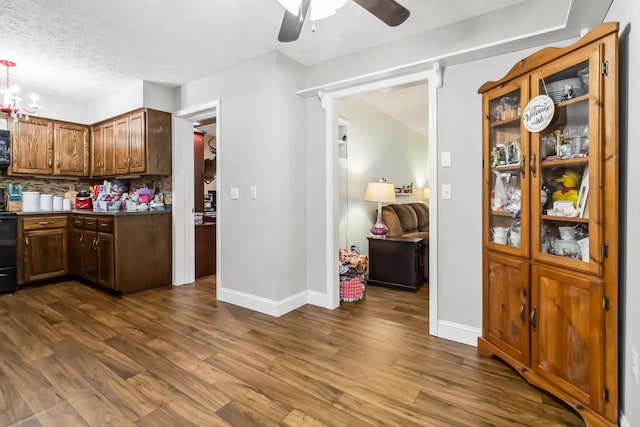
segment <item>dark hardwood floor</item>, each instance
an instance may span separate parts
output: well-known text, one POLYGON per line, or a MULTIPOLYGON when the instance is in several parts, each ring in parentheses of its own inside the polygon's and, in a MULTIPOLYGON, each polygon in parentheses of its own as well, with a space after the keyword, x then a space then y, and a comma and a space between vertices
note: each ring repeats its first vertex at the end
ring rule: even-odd
POLYGON ((215 279, 211 276, 191 285, 170 289, 156 289, 119 298, 74 281, 39 286, 0 297, 0 426, 269 426, 273 425, 294 426, 545 426, 584 425, 577 416, 547 395, 525 383, 512 369, 495 359, 478 356, 475 348, 428 336, 428 287, 414 293, 369 286, 365 300, 345 304, 333 311, 307 306, 276 319, 215 300, 215 279))

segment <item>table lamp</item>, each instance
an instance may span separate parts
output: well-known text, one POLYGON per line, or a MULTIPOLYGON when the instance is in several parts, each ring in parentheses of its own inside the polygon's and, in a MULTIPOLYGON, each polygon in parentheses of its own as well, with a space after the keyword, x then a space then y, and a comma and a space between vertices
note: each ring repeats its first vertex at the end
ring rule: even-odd
POLYGON ((422 199, 428 201, 430 198, 430 189, 428 188, 424 188, 423 193, 423 195, 422 199))
POLYGON ((372 226, 370 230, 373 235, 378 238, 383 238, 388 231, 388 227, 381 221, 381 215, 382 203, 392 203, 396 201, 394 184, 388 182, 383 178, 378 182, 372 182, 368 184, 365 195, 365 201, 374 202, 378 202, 377 217, 376 223, 372 226))

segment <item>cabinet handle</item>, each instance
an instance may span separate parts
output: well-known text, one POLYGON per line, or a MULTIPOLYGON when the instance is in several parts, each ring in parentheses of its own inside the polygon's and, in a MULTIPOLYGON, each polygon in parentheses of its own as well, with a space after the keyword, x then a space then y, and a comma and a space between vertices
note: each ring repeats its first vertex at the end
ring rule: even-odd
POLYGON ((79 242, 82 243, 84 238, 84 235, 80 235, 79 242))
POLYGON ((530 167, 532 174, 533 177, 536 177, 536 153, 533 153, 532 156, 530 163, 530 167))
POLYGON ((534 306, 532 311, 530 315, 530 322, 533 329, 535 330, 537 327, 535 320, 535 316, 536 314, 537 308, 534 306))
POLYGON ((524 180, 525 177, 525 171, 526 157, 527 156, 523 155, 521 156, 520 165, 520 169, 521 175, 524 180))
POLYGON ((99 239, 95 238, 92 243, 92 245, 95 251, 96 250, 97 252, 97 246, 98 240, 99 239))
POLYGON ((520 317, 522 323, 525 324, 526 322, 525 312, 526 304, 523 302, 520 309, 519 313, 520 317))
POLYGON ((29 246, 29 241, 28 236, 25 236, 25 246, 29 246))
POLYGON ((41 221, 37 223, 40 225, 44 225, 42 226, 46 225, 51 224, 51 221, 41 221))
POLYGON ((108 227, 108 224, 104 223, 103 224, 102 222, 101 227, 108 227))

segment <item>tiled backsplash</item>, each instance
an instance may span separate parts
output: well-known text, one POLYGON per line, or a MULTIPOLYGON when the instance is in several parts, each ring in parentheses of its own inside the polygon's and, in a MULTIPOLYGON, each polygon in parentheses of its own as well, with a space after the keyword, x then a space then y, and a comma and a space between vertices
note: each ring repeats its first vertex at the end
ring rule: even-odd
MULTIPOLYGON (((7 188, 10 183, 15 185, 21 184, 23 191, 36 191, 45 194, 51 194, 59 196, 64 196, 65 192, 69 191, 70 185, 75 186, 75 191, 84 190, 88 190, 91 185, 103 183, 104 180, 92 179, 57 179, 42 177, 28 177, 0 175, 0 187, 7 188)), ((150 188, 158 187, 159 191, 163 194, 165 203, 172 204, 172 178, 161 176, 147 176, 134 179, 126 180, 120 180, 129 186, 129 190, 142 188, 146 185, 150 188)), ((115 180, 110 179, 111 183, 115 180)))

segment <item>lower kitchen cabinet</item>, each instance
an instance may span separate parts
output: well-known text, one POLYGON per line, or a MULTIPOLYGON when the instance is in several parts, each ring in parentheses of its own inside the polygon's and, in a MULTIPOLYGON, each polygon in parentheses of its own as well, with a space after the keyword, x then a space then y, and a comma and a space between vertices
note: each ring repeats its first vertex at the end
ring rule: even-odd
POLYGON ((170 285, 172 256, 171 241, 171 216, 169 212, 152 214, 92 215, 73 214, 70 241, 70 273, 83 278, 91 282, 124 294, 136 292, 151 288, 170 285))
POLYGON ((17 248, 19 256, 18 269, 18 283, 22 283, 59 277, 68 274, 68 242, 67 215, 58 216, 40 216, 20 219, 18 229, 19 236, 17 248))
POLYGON ((105 214, 89 212, 81 214, 75 213, 46 216, 39 214, 22 215, 19 220, 17 251, 19 255, 17 270, 19 285, 46 279, 71 275, 112 290, 123 295, 163 286, 170 286, 172 282, 172 246, 171 211, 160 212, 105 214))
POLYGON ((72 223, 73 227, 70 236, 70 273, 111 289, 115 289, 114 276, 114 241, 112 233, 114 217, 74 216, 72 223))

